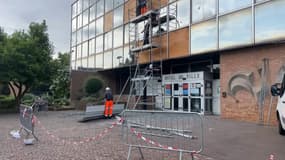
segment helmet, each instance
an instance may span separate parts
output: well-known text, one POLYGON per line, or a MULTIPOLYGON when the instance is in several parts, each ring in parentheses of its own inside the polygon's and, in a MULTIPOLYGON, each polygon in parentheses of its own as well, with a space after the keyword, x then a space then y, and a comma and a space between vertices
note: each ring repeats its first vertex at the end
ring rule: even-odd
POLYGON ((109 86, 108 88, 107 86, 105 90, 110 90, 109 86))

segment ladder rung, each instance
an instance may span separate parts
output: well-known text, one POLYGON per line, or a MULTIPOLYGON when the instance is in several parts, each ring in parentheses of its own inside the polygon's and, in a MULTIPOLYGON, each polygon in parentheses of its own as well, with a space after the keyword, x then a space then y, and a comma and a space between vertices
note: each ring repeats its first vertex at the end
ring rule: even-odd
POLYGON ((150 76, 146 76, 148 77, 142 77, 136 78, 132 78, 131 81, 138 81, 149 80, 150 78, 150 76))

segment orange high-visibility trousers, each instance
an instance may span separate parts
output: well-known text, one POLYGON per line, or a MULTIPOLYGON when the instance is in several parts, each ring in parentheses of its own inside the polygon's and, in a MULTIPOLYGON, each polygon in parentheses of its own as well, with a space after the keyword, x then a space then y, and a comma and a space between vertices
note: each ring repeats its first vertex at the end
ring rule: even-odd
POLYGON ((105 117, 109 117, 107 116, 111 117, 112 116, 113 108, 113 100, 106 100, 105 105, 105 109, 104 113, 105 117))

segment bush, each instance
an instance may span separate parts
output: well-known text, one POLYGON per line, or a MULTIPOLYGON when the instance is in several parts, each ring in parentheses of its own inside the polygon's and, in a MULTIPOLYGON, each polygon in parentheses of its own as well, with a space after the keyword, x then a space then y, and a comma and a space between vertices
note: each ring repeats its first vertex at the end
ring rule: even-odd
POLYGON ((61 99, 55 99, 54 102, 55 106, 66 106, 70 105, 70 101, 68 99, 64 98, 59 98, 61 99))
POLYGON ((15 100, 13 96, 5 96, 1 95, 0 98, 0 107, 3 108, 16 108, 16 104, 15 100))
POLYGON ((36 98, 36 96, 32 94, 28 93, 24 95, 22 99, 22 102, 21 103, 26 105, 31 106, 36 98))
POLYGON ((95 95, 99 90, 100 92, 100 90, 103 86, 103 82, 100 80, 96 78, 91 78, 89 79, 88 79, 86 83, 84 88, 87 95, 95 95))
POLYGON ((9 84, 0 84, 0 94, 7 95, 7 96, 10 95, 11 91, 10 93, 10 89, 8 85, 9 84))

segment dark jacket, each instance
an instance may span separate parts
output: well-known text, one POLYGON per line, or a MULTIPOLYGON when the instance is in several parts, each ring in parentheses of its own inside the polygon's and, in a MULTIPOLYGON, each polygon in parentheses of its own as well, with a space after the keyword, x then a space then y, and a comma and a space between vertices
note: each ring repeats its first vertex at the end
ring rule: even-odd
POLYGON ((111 92, 110 91, 106 91, 105 95, 105 99, 108 100, 106 101, 113 100, 113 96, 111 92))

